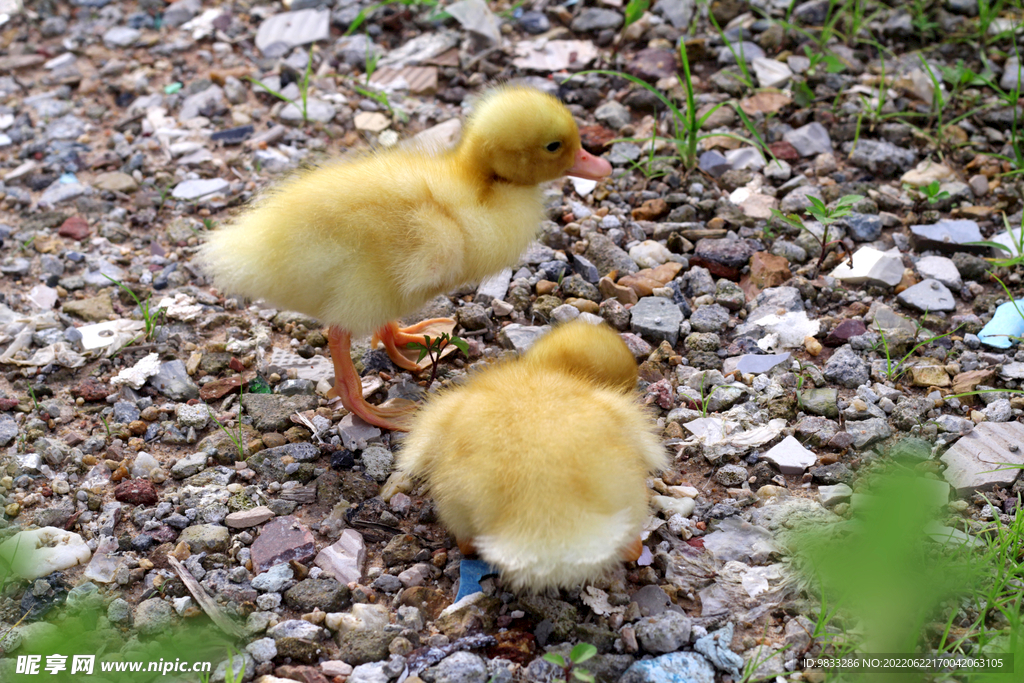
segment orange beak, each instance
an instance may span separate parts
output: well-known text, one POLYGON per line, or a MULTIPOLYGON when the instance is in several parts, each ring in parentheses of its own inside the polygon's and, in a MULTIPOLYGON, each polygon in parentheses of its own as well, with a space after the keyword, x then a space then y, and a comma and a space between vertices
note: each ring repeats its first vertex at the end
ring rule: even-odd
POLYGON ((612 171, 612 166, 607 160, 593 155, 587 152, 581 148, 576 152, 574 165, 566 172, 567 175, 594 180, 599 180, 610 175, 612 171))

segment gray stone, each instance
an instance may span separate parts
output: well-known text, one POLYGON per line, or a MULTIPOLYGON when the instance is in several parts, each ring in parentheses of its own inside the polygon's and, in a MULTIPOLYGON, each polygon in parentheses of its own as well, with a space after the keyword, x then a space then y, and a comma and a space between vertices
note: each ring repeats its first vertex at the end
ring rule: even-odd
POLYGON ((1007 422, 1011 420, 1013 416, 1011 405, 1008 399, 999 399, 986 406, 982 411, 989 422, 1007 422))
POLYGON ((644 650, 653 654, 657 654, 676 651, 689 642, 692 623, 689 617, 674 611, 666 611, 658 615, 645 618, 635 624, 637 638, 644 650))
POLYGON ((112 624, 125 625, 130 623, 132 614, 131 609, 131 605, 125 600, 121 598, 116 598, 107 606, 107 618, 112 624))
POLYGON ((675 29, 685 29, 689 27, 696 10, 696 4, 695 0, 658 0, 654 3, 653 12, 661 16, 672 24, 675 29))
POLYGON ((781 88, 788 82, 793 75, 791 68, 786 63, 768 58, 757 58, 752 61, 752 63, 758 83, 762 88, 781 88))
POLYGON ((587 235, 588 245, 584 254, 585 258, 592 262, 602 276, 614 270, 618 270, 620 275, 638 272, 639 267, 628 254, 627 252, 620 248, 608 237, 599 233, 590 233, 587 235))
POLYGON ((706 259, 734 269, 740 269, 747 265, 755 249, 745 240, 723 238, 719 239, 704 239, 698 240, 695 251, 696 255, 706 259))
POLYGON ((375 43, 364 33, 357 33, 352 35, 344 36, 338 39, 334 46, 335 55, 340 57, 342 61, 350 65, 365 68, 368 59, 373 60, 383 55, 383 49, 375 43))
POLYGON ((594 113, 595 118, 613 130, 617 130, 630 123, 631 119, 631 114, 628 108, 615 100, 610 100, 596 109, 594 113))
POLYGON ((684 317, 679 307, 671 299, 650 296, 642 298, 631 310, 630 327, 633 332, 646 338, 656 344, 664 340, 674 347, 678 339, 679 329, 684 317))
POLYGON ((287 638, 292 638, 316 642, 324 639, 328 635, 324 628, 300 619, 291 619, 281 621, 267 630, 267 635, 276 641, 287 638))
POLYGON ((740 486, 747 481, 749 474, 746 468, 739 465, 729 464, 721 467, 716 471, 714 477, 716 481, 724 486, 732 488, 740 486))
POLYGON ((318 397, 305 395, 289 396, 277 394, 254 394, 248 393, 241 397, 241 402, 246 414, 252 418, 253 427, 261 432, 270 431, 278 431, 283 432, 292 426, 291 417, 294 413, 300 413, 317 408, 319 404, 318 397))
MULTIPOLYGON (((84 195, 92 194, 93 190, 88 186, 77 182, 67 183, 62 183, 58 181, 52 184, 44 191, 39 200, 39 207, 45 209, 51 209, 56 205, 65 203, 84 195)), ((12 188, 8 188, 8 200, 10 200, 10 195, 12 188)), ((24 259, 17 259, 18 262, 24 259)), ((109 282, 103 281, 108 284, 109 282)))
POLYGON ((318 608, 326 612, 338 612, 344 609, 349 599, 350 592, 347 586, 332 578, 320 578, 316 579, 306 579, 299 582, 284 593, 284 600, 287 605, 300 612, 308 612, 318 608))
MULTIPOLYGON (((713 332, 719 332, 726 326, 729 321, 730 317, 728 309, 718 304, 711 304, 713 305, 702 306, 692 313, 690 320, 691 327, 696 332, 706 333, 713 332)), ((635 307, 632 312, 634 320, 636 316, 635 307)))
POLYGON ((620 678, 618 683, 713 683, 715 679, 714 667, 701 655, 693 652, 673 652, 656 658, 634 662, 620 678))
POLYGON ((373 662, 358 665, 354 667, 351 674, 345 679, 347 683, 388 683, 390 677, 385 671, 386 662, 373 662))
POLYGON ((815 388, 806 390, 800 392, 800 405, 804 411, 813 415, 823 416, 829 418, 837 418, 839 414, 837 403, 838 395, 838 391, 833 388, 815 388))
POLYGON ((931 279, 926 279, 900 293, 897 297, 898 303, 921 312, 952 311, 956 309, 956 303, 954 297, 947 287, 937 280, 931 279))
POLYGON ((818 491, 819 500, 824 508, 831 508, 841 502, 848 502, 853 493, 853 489, 848 485, 840 483, 832 486, 819 486, 818 491))
POLYGON ((270 638, 261 638, 250 643, 246 646, 246 650, 253 658, 257 663, 268 662, 272 660, 276 657, 278 652, 274 640, 270 638))
MULTIPOLYGON (((55 119, 47 125, 45 133, 46 137, 50 140, 75 140, 86 132, 88 125, 86 121, 71 114, 69 114, 55 119)), ((72 183, 60 183, 63 184, 74 184, 72 183)))
POLYGON ((909 170, 913 167, 916 161, 916 154, 912 151, 895 145, 889 142, 861 138, 854 149, 853 143, 846 143, 843 148, 849 155, 849 161, 855 165, 883 177, 890 177, 909 170))
POLYGON ((385 482, 390 474, 394 463, 394 455, 386 447, 375 445, 370 445, 362 453, 362 459, 366 474, 377 481, 381 483, 385 482))
POLYGON ((504 300, 507 293, 511 280, 512 272, 511 268, 506 268, 496 274, 481 282, 478 287, 474 301, 485 306, 490 304, 494 300, 504 300))
POLYGON ((766 53, 758 44, 747 41, 736 41, 720 49, 717 62, 721 66, 726 66, 734 64, 741 58, 749 65, 756 59, 765 57, 766 53))
POLYGON ((919 259, 915 265, 918 272, 923 279, 934 279, 953 290, 959 290, 963 284, 961 276, 953 260, 940 256, 926 256, 919 259))
POLYGON ((517 323, 514 323, 502 328, 498 336, 498 340, 504 348, 523 353, 540 337, 552 328, 546 325, 538 327, 521 325, 517 323))
POLYGON ((1013 466, 1024 465, 1024 450, 1018 446, 1024 441, 1024 424, 1017 422, 981 422, 968 434, 962 437, 942 455, 941 459, 947 466, 943 477, 962 495, 973 491, 988 490, 995 486, 1009 487, 1021 471, 1013 466))
POLYGON ((17 423, 15 422, 7 416, 0 416, 0 447, 6 446, 17 437, 19 431, 17 423))
POLYGON ((755 171, 762 169, 766 165, 766 161, 760 150, 753 147, 742 147, 725 152, 725 158, 731 170, 743 170, 747 169, 755 171))
POLYGON ((141 31, 125 26, 111 27, 104 33, 102 38, 105 45, 110 48, 125 48, 134 45, 141 35, 141 31))
POLYGON ((849 345, 844 345, 837 350, 825 364, 823 373, 825 378, 848 388, 855 388, 868 382, 870 378, 870 374, 867 364, 853 350, 849 345))
POLYGON ((208 116, 226 108, 227 104, 223 89, 217 85, 212 85, 202 91, 186 97, 182 102, 178 116, 180 120, 185 121, 201 116, 208 116))
POLYGON ((807 197, 813 197, 824 202, 824 198, 819 187, 815 185, 805 185, 794 189, 783 197, 780 203, 780 209, 784 214, 799 213, 812 206, 807 197))
POLYGON ((228 181, 218 178, 211 179, 199 179, 187 180, 180 183, 172 190, 172 196, 177 199, 188 201, 197 200, 208 195, 224 193, 229 189, 229 185, 228 181))
POLYGON ((332 121, 337 113, 336 107, 329 103, 314 97, 308 97, 305 106, 305 110, 295 104, 288 104, 280 111, 279 118, 283 121, 298 124, 308 121, 325 123, 332 121))
POLYGON ((946 4, 949 8, 951 12, 971 17, 978 16, 979 3, 978 0, 946 0, 946 4))
POLYGON ((252 587, 260 591, 278 593, 282 592, 288 588, 293 582, 294 571, 289 564, 283 562, 272 567, 267 571, 258 575, 251 580, 252 587))
POLYGON ((153 635, 169 628, 174 618, 174 611, 172 605, 160 598, 150 598, 140 603, 136 609, 134 619, 134 628, 142 635, 153 635))
POLYGON ((720 176, 731 168, 725 156, 716 150, 711 150, 702 153, 698 160, 698 165, 699 169, 716 178, 720 176))
POLYGON ((891 436, 891 430, 886 420, 879 418, 872 418, 867 420, 847 423, 847 431, 853 438, 853 445, 858 449, 864 449, 891 436))
POLYGON ((622 25, 623 21, 623 17, 621 13, 615 10, 596 8, 584 8, 576 18, 571 22, 571 29, 576 32, 582 33, 605 30, 606 29, 615 29, 622 25))
POLYGON ((178 0, 163 10, 163 25, 168 28, 175 28, 187 22, 197 15, 202 8, 201 0, 178 0))
POLYGON ((1010 91, 1022 89, 1022 80, 1024 80, 1024 76, 1022 76, 1022 70, 1017 56, 1012 56, 1007 58, 1002 76, 1000 82, 1000 86, 1003 90, 1010 91))
POLYGON ((827 130, 821 123, 815 121, 793 130, 787 131, 783 136, 783 140, 791 144, 802 157, 809 157, 824 153, 829 153, 833 151, 831 139, 827 130))
POLYGON ((868 242, 877 240, 880 237, 883 226, 883 222, 880 216, 870 214, 850 213, 842 220, 852 240, 859 242, 868 242))
POLYGON ((171 476, 177 479, 183 479, 197 474, 206 467, 207 455, 205 452, 197 452, 179 459, 171 466, 171 476))
POLYGON ((434 673, 434 683, 485 683, 488 679, 487 667, 485 661, 477 655, 467 652, 456 652, 443 659, 437 666, 434 673))
POLYGON ((186 527, 181 533, 176 541, 186 543, 193 555, 202 552, 210 553, 219 552, 224 552, 228 549, 230 542, 230 536, 227 527, 216 524, 203 524, 186 527))

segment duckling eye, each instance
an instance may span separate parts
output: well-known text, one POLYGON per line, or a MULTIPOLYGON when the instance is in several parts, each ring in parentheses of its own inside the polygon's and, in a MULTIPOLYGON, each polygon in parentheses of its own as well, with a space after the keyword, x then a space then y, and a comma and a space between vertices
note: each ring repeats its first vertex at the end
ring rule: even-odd
POLYGON ((556 152, 560 148, 562 143, 559 141, 555 141, 546 145, 546 149, 550 152, 556 152))

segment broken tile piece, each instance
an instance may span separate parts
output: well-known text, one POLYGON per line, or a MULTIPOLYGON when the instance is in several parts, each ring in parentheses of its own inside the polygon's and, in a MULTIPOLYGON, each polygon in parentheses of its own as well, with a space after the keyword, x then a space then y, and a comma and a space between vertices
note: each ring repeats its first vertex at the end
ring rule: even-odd
POLYGON ((286 516, 277 518, 267 523, 251 547, 254 572, 260 573, 279 563, 285 563, 295 560, 304 564, 315 557, 316 547, 312 532, 294 516, 286 516))
POLYGON ((983 238, 978 224, 972 220, 961 220, 943 219, 934 224, 926 225, 915 225, 910 227, 911 241, 915 249, 921 251, 933 249, 948 252, 964 251, 986 255, 990 252, 990 248, 983 246, 969 246, 968 243, 981 241, 983 238))
POLYGON ((1016 422, 981 422, 968 434, 960 438, 940 459, 948 466, 943 476, 960 494, 990 489, 994 486, 1006 487, 1012 484, 1021 471, 1013 465, 1024 465, 1024 450, 1018 446, 1024 439, 1024 424, 1016 422))
POLYGON ((832 271, 831 276, 848 284, 862 284, 866 283, 894 287, 902 280, 904 267, 897 250, 893 249, 887 252, 883 252, 871 247, 862 247, 852 255, 853 267, 844 262, 832 271))
POLYGON ((539 41, 521 41, 515 45, 515 54, 514 64, 516 68, 547 72, 558 71, 566 69, 577 70, 583 68, 599 56, 597 49, 590 41, 567 40, 539 41))
POLYGON ((734 371, 738 371, 744 374, 763 374, 782 363, 786 362, 791 356, 790 351, 779 354, 747 354, 737 357, 725 359, 723 366, 723 374, 729 374, 734 371))
POLYGON ((787 437, 767 451, 760 457, 775 464, 782 474, 801 474, 809 467, 815 464, 817 459, 813 452, 806 448, 792 435, 787 437))
POLYGON ((1005 302, 998 306, 991 320, 983 327, 978 336, 983 344, 996 348, 1009 348, 1014 342, 1013 337, 1024 337, 1024 299, 1020 299, 1013 302, 1005 302))
POLYGON ((305 9, 299 11, 277 14, 268 18, 261 23, 255 37, 255 43, 258 49, 266 55, 281 56, 294 47, 330 38, 330 10, 305 9))

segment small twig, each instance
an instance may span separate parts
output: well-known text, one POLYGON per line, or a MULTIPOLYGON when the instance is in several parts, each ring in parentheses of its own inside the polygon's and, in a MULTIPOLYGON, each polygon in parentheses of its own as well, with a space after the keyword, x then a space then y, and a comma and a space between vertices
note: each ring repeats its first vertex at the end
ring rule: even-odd
POLYGON ((244 637, 244 632, 238 626, 227 617, 221 609, 205 591, 191 573, 172 555, 167 555, 167 561, 205 612, 218 627, 227 634, 237 638, 244 637))

